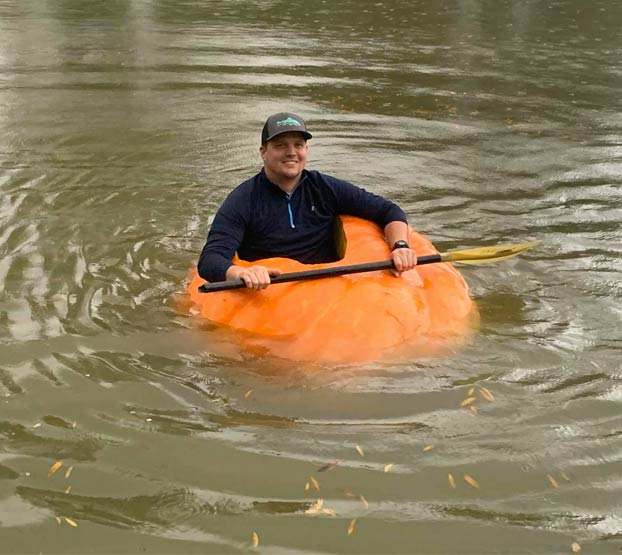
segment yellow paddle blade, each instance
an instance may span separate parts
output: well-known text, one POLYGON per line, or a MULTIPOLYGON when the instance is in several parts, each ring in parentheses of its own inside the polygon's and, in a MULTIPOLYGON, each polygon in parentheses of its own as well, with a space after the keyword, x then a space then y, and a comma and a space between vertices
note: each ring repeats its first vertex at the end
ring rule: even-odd
POLYGON ((504 260, 515 256, 526 250, 535 246, 540 243, 536 241, 517 244, 474 248, 440 254, 443 262, 457 262, 474 265, 504 260))

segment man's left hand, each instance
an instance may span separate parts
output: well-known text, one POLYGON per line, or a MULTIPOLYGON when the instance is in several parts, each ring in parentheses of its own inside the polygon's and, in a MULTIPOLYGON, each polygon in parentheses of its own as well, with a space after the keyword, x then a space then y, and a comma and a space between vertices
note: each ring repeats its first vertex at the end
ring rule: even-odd
POLYGON ((395 268, 392 272, 397 277, 401 275, 401 273, 409 270, 415 267, 417 263, 417 256, 414 250, 407 248, 399 248, 391 251, 391 260, 393 261, 395 268))

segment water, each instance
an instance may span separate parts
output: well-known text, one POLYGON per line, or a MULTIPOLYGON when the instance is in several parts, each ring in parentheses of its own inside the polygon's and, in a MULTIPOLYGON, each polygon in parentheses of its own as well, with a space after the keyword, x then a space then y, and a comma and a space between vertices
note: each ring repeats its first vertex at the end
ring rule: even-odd
POLYGON ((262 551, 272 553, 571 553, 574 541, 587 553, 616 553, 622 548, 621 335, 622 153, 620 4, 606 1, 498 2, 340 2, 88 2, 73 0, 57 3, 5 0, 0 2, 0 547, 3 553, 248 553, 255 530, 262 551), (352 181, 399 202, 414 225, 443 250, 537 239, 542 245, 519 258, 489 266, 462 268, 481 313, 481 328, 469 345, 436 358, 350 367, 308 367, 240 354, 231 338, 187 313, 185 281, 204 241, 212 215, 229 190, 259 169, 258 140, 264 117, 282 109, 302 114, 313 132, 309 166, 352 181), (335 516, 305 514, 320 497, 335 516), (477 414, 460 405, 473 387, 477 414), (339 463, 326 473, 316 471, 331 460, 339 463), (47 477, 55 460, 64 466, 47 477))

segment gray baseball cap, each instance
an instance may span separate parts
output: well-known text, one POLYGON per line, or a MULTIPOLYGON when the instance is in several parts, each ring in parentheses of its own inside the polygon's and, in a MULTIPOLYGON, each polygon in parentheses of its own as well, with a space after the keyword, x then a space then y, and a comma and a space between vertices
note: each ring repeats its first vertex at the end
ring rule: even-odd
POLYGON ((262 130, 261 139, 261 143, 263 144, 280 134, 288 132, 301 132, 306 140, 311 139, 312 135, 307 131, 305 123, 303 119, 295 114, 283 112, 272 115, 267 119, 262 130))

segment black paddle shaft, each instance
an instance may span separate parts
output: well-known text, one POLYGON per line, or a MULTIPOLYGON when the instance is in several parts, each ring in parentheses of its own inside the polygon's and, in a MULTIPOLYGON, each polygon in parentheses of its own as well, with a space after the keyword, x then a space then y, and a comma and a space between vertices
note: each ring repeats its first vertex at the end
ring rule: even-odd
MULTIPOLYGON (((367 263, 352 265, 341 266, 287 273, 272 277, 271 284, 276 284, 289 282, 320 279, 344 275, 382 270, 387 270, 394 269, 393 260, 389 260, 367 263)), ((202 293, 207 293, 228 290, 241 289, 246 287, 244 281, 240 279, 224 281, 203 284, 197 289, 202 293)), ((417 257, 417 265, 441 262, 443 261, 440 254, 428 255, 417 257)))

